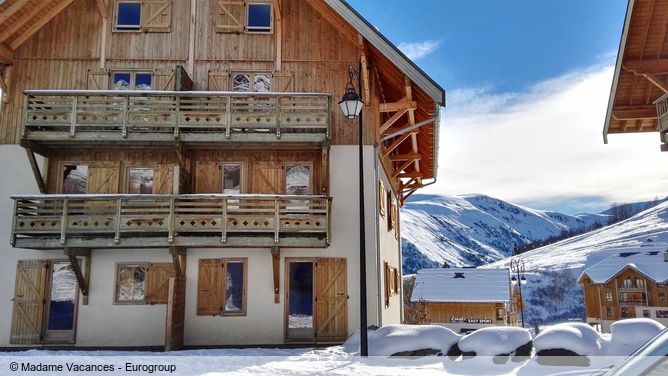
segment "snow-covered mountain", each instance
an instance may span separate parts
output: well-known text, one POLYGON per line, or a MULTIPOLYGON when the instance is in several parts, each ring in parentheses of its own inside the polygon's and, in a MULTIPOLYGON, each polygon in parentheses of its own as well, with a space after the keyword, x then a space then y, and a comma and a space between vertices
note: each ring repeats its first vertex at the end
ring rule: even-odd
POLYGON ((487 264, 512 255, 514 248, 567 233, 581 233, 608 223, 611 218, 611 214, 591 214, 571 215, 550 211, 535 210, 483 195, 473 194, 457 196, 425 195, 416 195, 403 206, 401 216, 401 225, 403 253, 403 270, 405 274, 411 274, 422 268, 439 266, 446 262, 452 266, 477 266, 487 264))

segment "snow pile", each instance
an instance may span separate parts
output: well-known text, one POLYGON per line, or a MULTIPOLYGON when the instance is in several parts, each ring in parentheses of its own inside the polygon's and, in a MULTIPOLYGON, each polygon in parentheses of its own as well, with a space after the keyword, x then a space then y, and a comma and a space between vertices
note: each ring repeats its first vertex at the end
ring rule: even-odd
POLYGON ((612 324, 610 328, 611 332, 611 339, 606 345, 606 355, 630 355, 666 328, 665 326, 655 320, 643 318, 634 318, 618 321, 612 324))
MULTIPOLYGON (((541 352, 552 350, 564 350, 572 352, 578 355, 588 356, 601 354, 603 344, 603 340, 599 334, 589 325, 582 323, 563 323, 548 327, 542 331, 539 335, 534 338, 533 345, 536 351, 537 355, 541 355, 541 352)), ((561 356, 567 354, 557 354, 561 356)))
POLYGON ((517 349, 531 342, 531 335, 529 331, 525 329, 517 327, 486 327, 475 331, 467 335, 459 341, 458 345, 461 351, 468 353, 474 353, 479 356, 494 356, 499 355, 514 354, 517 349))
MULTIPOLYGON (((368 334, 369 356, 390 356, 397 353, 409 352, 426 349, 439 350, 445 354, 452 346, 458 342, 461 336, 451 330, 441 326, 433 325, 408 325, 395 324, 384 326, 368 334)), ((352 353, 359 351, 359 332, 357 332, 342 345, 345 352, 352 353)))

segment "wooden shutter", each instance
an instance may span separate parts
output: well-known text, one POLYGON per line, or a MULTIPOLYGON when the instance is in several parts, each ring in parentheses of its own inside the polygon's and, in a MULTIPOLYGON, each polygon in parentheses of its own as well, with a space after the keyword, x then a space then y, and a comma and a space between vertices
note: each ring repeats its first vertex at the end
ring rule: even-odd
POLYGON ((251 180, 252 186, 251 193, 262 194, 283 194, 284 190, 283 177, 283 168, 279 163, 273 162, 256 162, 253 166, 253 175, 251 180))
POLYGON ((272 91, 277 92, 294 92, 294 72, 288 71, 277 71, 273 73, 272 87, 272 91))
POLYGON ((10 343, 15 344, 37 344, 41 342, 44 309, 44 305, 46 300, 46 291, 48 271, 48 262, 44 260, 23 260, 17 262, 15 290, 13 302, 13 309, 10 338, 10 343))
POLYGON ((197 310, 197 315, 219 315, 223 310, 223 271, 222 260, 212 259, 199 259, 198 283, 197 310))
POLYGON ((119 192, 119 179, 120 163, 107 163, 105 164, 89 164, 87 188, 87 193, 94 194, 114 194, 119 192))
POLYGON ((197 161, 195 171, 195 193, 222 193, 221 182, 221 176, 220 163, 209 161, 197 161))
POLYGON ((316 307, 315 312, 316 318, 315 322, 316 336, 317 341, 328 342, 346 341, 347 335, 347 270, 345 258, 319 258, 316 262, 316 268, 315 272, 316 280, 316 307))
POLYGON ((172 194, 174 185, 174 169, 172 165, 160 165, 154 169, 154 185, 153 194, 172 194))
POLYGON ((175 70, 171 70, 154 70, 153 76, 152 89, 160 91, 172 91, 176 89, 175 78, 175 70))
POLYGON ((228 91, 230 76, 229 71, 223 70, 210 70, 208 74, 208 91, 228 91))
POLYGON ((174 277, 175 275, 173 263, 152 263, 147 266, 146 285, 146 291, 145 298, 147 304, 167 304, 169 293, 169 278, 174 277))
POLYGON ((394 293, 397 294, 400 292, 400 288, 401 282, 402 280, 400 276, 399 269, 397 268, 393 268, 394 288, 394 293))
POLYGON ((242 33, 245 29, 245 14, 246 16, 245 3, 243 0, 216 0, 216 9, 215 7, 216 21, 215 25, 216 29, 216 32, 223 33, 242 33))
POLYGON ((87 90, 109 90, 109 71, 105 70, 97 71, 93 71, 89 70, 87 78, 87 90))
POLYGON ((171 32, 172 6, 172 0, 142 0, 142 7, 143 17, 142 24, 142 31, 147 32, 171 32))
POLYGON ((385 308, 389 307, 390 303, 391 286, 390 284, 391 278, 391 274, 389 264, 386 262, 384 262, 384 296, 385 308))

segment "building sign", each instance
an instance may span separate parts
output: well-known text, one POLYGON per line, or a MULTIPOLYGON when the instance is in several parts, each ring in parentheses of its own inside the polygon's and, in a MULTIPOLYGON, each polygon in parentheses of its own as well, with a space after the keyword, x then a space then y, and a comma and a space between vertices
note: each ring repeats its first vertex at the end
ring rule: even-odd
POLYGON ((476 324, 492 324, 492 320, 487 318, 462 317, 451 317, 450 319, 450 323, 457 323, 476 324))

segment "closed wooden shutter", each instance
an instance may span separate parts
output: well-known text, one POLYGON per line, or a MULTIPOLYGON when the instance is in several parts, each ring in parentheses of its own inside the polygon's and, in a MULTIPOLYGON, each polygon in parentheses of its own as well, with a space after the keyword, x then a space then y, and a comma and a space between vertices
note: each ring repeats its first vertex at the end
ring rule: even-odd
POLYGON ((283 169, 280 163, 274 162, 255 162, 253 166, 253 175, 251 180, 252 188, 252 193, 261 194, 283 194, 284 190, 283 177, 283 169))
POLYGON ((197 315, 217 315, 223 311, 223 273, 222 260, 210 259, 199 260, 197 305, 197 315))
POLYGON ((109 71, 105 70, 97 71, 93 71, 89 70, 87 78, 87 90, 109 90, 109 71))
POLYGON ((245 8, 245 2, 242 0, 217 0, 215 12, 216 16, 215 21, 216 32, 223 33, 242 33, 245 29, 245 17, 246 13, 245 8))
POLYGON ((48 270, 48 263, 44 260, 23 260, 17 262, 15 289, 13 303, 13 309, 10 338, 10 343, 15 344, 37 344, 41 342, 43 317, 46 298, 46 290, 48 270))
POLYGON ((111 163, 95 164, 89 165, 87 188, 87 193, 94 194, 114 194, 119 192, 119 179, 120 163, 109 162, 111 163))
POLYGON ((145 298, 147 304, 167 304, 169 293, 169 278, 174 277, 175 276, 174 265, 171 263, 152 263, 147 266, 146 285, 146 293, 145 298))
POLYGON ((195 193, 222 193, 221 182, 221 178, 220 163, 208 161, 197 161, 195 171, 195 193))
POLYGON ((277 71, 273 73, 272 91, 277 92, 294 92, 294 72, 286 71, 277 71))
POLYGON ((230 78, 229 71, 223 70, 210 70, 208 74, 208 91, 227 91, 229 87, 229 80, 230 78))
POLYGON ((316 268, 315 272, 316 280, 316 308, 315 312, 316 316, 315 325, 317 342, 334 342, 345 341, 347 337, 347 267, 345 258, 319 258, 316 262, 316 268))
POLYGON ((152 89, 160 91, 172 91, 176 89, 175 70, 156 70, 153 74, 153 78, 152 89))
POLYGON ((171 165, 160 165, 154 169, 154 187, 153 194, 172 194, 174 185, 174 167, 171 165))
POLYGON ((171 28, 172 10, 172 0, 142 0, 142 7, 143 17, 142 26, 142 31, 147 32, 170 32, 171 28))

